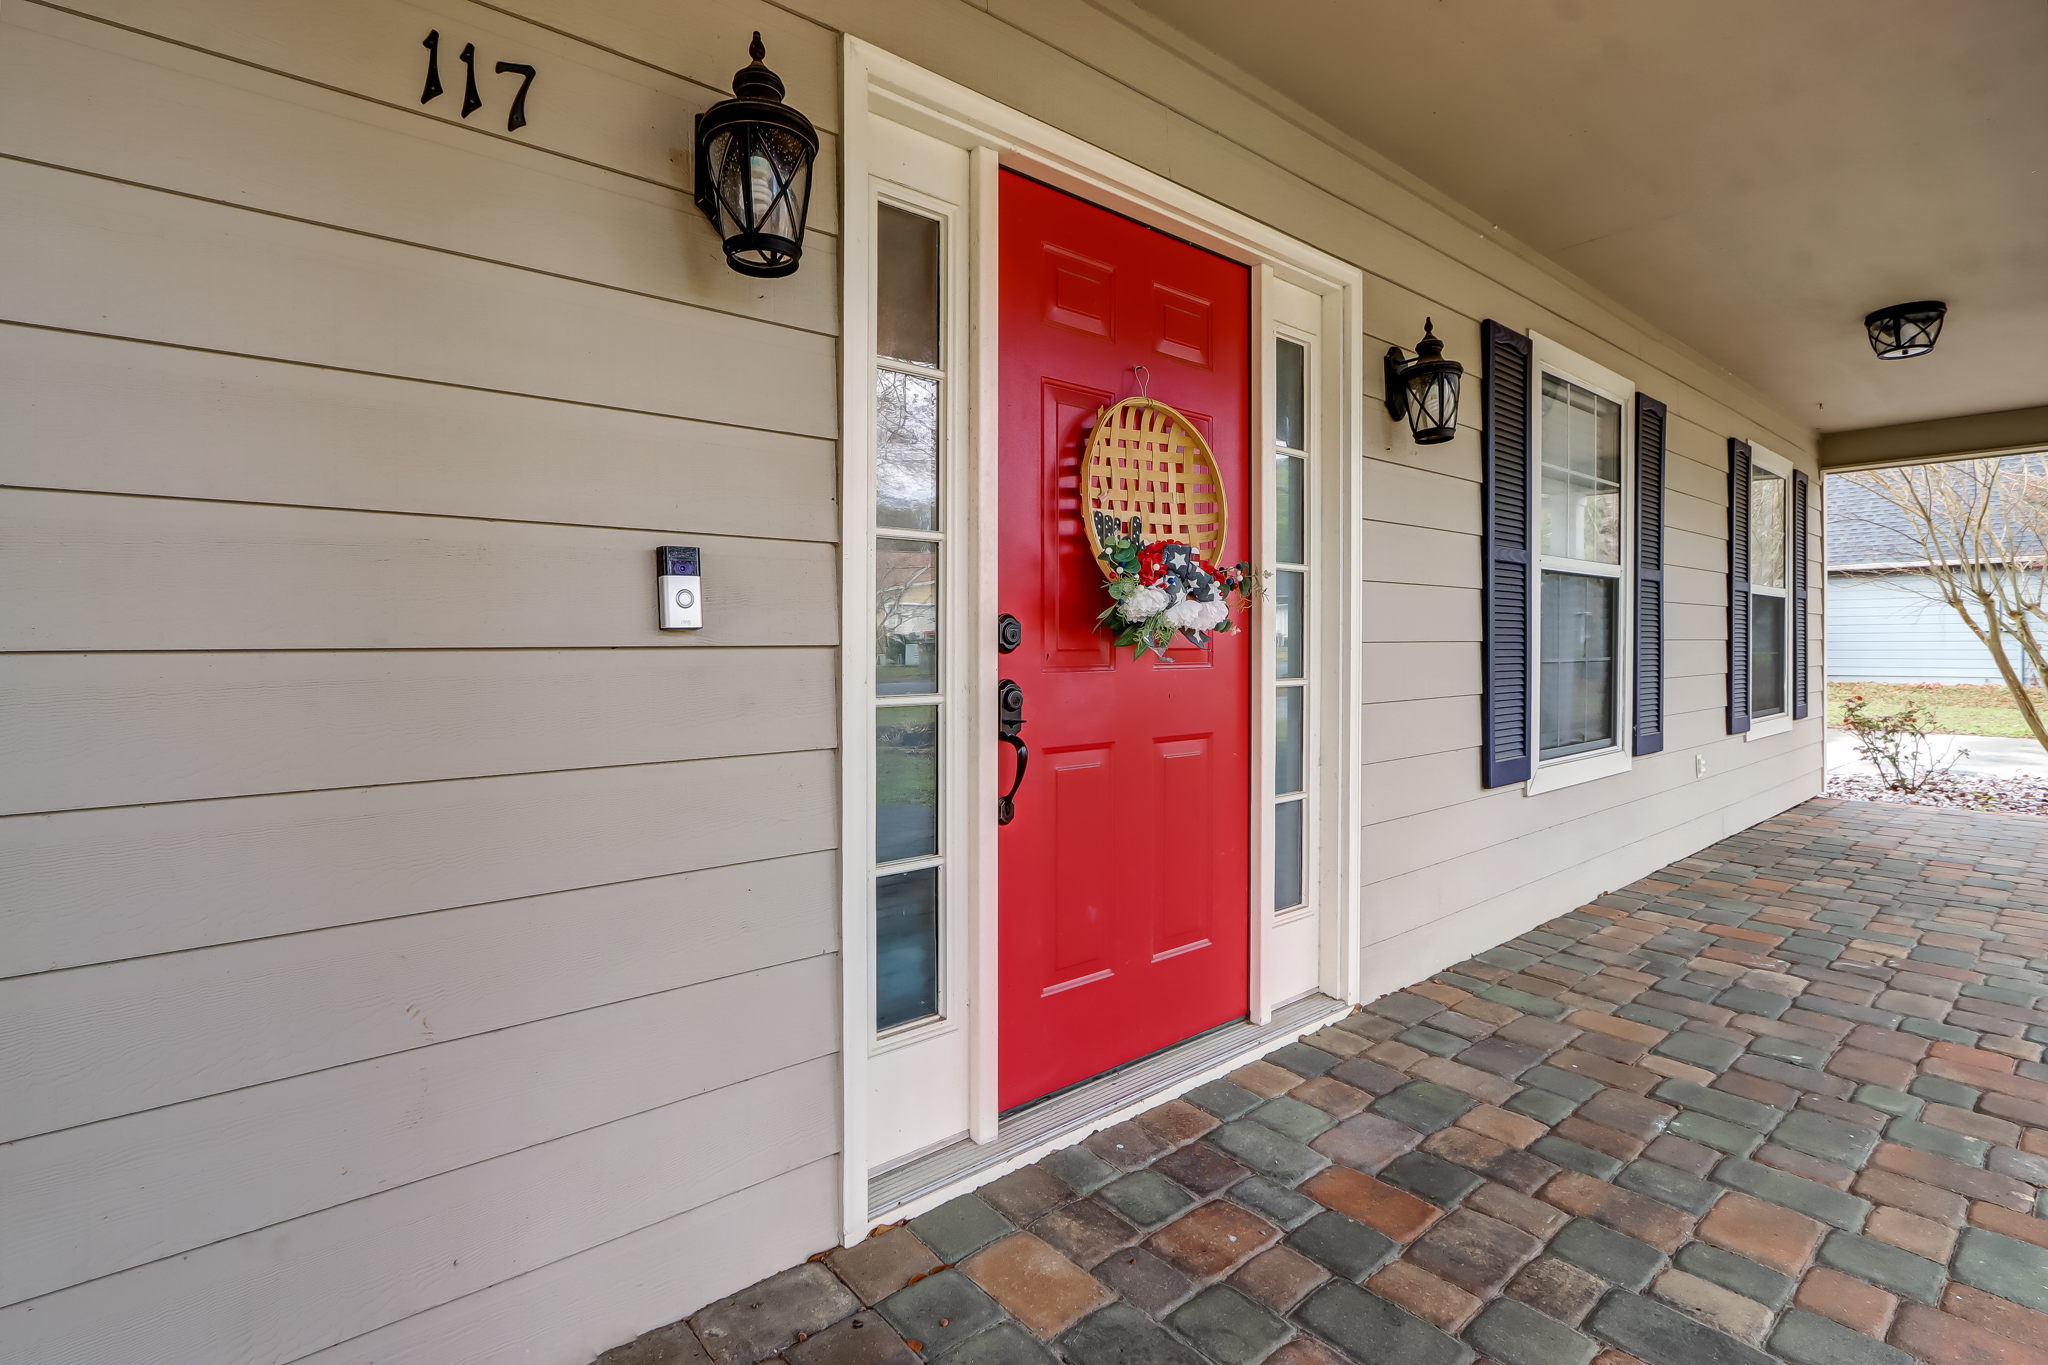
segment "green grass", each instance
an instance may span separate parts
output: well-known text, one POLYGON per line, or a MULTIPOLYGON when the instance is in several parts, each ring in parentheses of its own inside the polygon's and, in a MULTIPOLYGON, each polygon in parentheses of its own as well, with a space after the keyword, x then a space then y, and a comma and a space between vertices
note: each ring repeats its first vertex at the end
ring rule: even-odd
MULTIPOLYGON (((1838 722, 1848 699, 1861 696, 1872 713, 1894 713, 1916 703, 1931 715, 1936 732, 1975 736, 2018 738, 2032 738, 2008 690, 2003 685, 1962 685, 1839 682, 1827 684, 1829 721, 1838 722)), ((2048 690, 2030 689, 2037 705, 2048 713, 2048 690)))

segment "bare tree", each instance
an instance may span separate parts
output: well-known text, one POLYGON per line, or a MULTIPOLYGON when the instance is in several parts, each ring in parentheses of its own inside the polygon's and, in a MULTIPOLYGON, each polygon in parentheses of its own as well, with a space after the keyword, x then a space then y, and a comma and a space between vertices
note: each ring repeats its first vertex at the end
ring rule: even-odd
POLYGON ((2030 665, 2036 678, 2048 678, 2042 643, 2048 636, 2048 610, 2044 610, 2044 546, 2048 546, 2048 464, 2042 456, 1970 460, 1864 472, 1844 477, 1877 495, 1900 515, 1897 523, 1886 527, 1918 545, 1933 595, 1949 606, 1986 648, 2026 724, 2043 747, 2048 749, 2048 723, 2025 681, 2021 661, 2030 665))

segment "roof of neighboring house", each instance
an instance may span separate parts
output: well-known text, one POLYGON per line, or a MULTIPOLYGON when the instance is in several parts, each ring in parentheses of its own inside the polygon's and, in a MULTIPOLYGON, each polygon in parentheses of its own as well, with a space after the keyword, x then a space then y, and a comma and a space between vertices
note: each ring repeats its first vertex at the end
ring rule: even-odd
POLYGON ((1918 542, 1906 531, 1907 516, 1883 497, 1847 476, 1829 476, 1826 489, 1826 540, 1827 566, 1830 570, 1885 565, 1924 563, 1926 558, 1918 542))
MULTIPOLYGON (((1883 496, 1863 484, 1853 475, 1829 475, 1826 480, 1825 515, 1827 570, 1834 571, 1921 566, 1928 562, 1927 554, 1911 529, 1913 519, 1883 496)), ((2023 469, 2039 478, 2044 472, 2043 454, 2007 456, 2003 462, 2007 470, 2023 469)))

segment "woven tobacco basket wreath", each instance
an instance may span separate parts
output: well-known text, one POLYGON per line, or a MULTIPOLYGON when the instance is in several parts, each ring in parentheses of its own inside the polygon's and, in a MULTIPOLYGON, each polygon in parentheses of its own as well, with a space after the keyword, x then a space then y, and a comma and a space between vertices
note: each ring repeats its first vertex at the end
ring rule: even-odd
POLYGON ((1232 603, 1248 608, 1258 580, 1248 564, 1218 567, 1227 531, 1228 508, 1222 477, 1208 443, 1188 419, 1169 405, 1139 396, 1100 410, 1082 462, 1081 481, 1087 507, 1083 519, 1090 545, 1105 576, 1110 602, 1097 624, 1116 631, 1115 644, 1134 647, 1139 659, 1149 651, 1164 654, 1176 635, 1205 648, 1212 634, 1233 632, 1232 603))
POLYGON ((1227 533, 1228 509, 1221 475, 1208 442, 1188 419, 1169 405, 1146 397, 1133 397, 1099 411, 1081 465, 1081 485, 1087 508, 1084 518, 1091 549, 1107 576, 1111 576, 1097 513, 1105 513, 1117 523, 1138 521, 1152 540, 1184 543, 1213 564, 1221 554, 1227 533))

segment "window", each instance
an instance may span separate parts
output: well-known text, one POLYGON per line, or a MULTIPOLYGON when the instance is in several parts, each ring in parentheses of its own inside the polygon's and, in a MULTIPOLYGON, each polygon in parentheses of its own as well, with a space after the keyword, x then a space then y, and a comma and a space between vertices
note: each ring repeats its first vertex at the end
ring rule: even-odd
POLYGON ((941 566, 946 548, 939 475, 947 376, 942 363, 940 304, 941 223, 937 219, 885 202, 877 205, 876 236, 875 450, 877 463, 873 575, 876 702, 874 719, 875 833, 874 861, 875 1029, 883 1033, 941 1015, 942 827, 940 740, 944 699, 939 650, 941 566))
POLYGON ((1542 375, 1538 442, 1541 474, 1539 644, 1539 758, 1548 761, 1611 748, 1619 744, 1622 676, 1623 502, 1622 408, 1615 400, 1547 371, 1542 375))
POLYGON ((1634 453, 1630 416, 1635 390, 1626 379, 1533 335, 1531 477, 1534 508, 1531 642, 1534 650, 1532 726, 1536 757, 1528 794, 1625 771, 1630 763, 1634 589, 1634 453))
POLYGON ((1790 489, 1789 466, 1760 448, 1752 447, 1750 495, 1751 716, 1755 721, 1787 716, 1790 690, 1790 617, 1789 528, 1790 489))
POLYGON ((1307 904, 1306 858, 1310 843, 1309 755, 1314 752, 1308 733, 1311 717, 1308 693, 1309 493, 1309 437, 1308 350, 1302 343, 1283 337, 1275 340, 1274 560, 1273 605, 1274 635, 1274 791, 1273 906, 1282 913, 1307 904))

